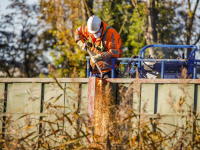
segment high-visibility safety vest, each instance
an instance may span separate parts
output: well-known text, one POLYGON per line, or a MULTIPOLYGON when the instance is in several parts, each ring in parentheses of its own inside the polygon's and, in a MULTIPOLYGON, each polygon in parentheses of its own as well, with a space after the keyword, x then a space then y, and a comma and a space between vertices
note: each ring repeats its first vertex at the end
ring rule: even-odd
POLYGON ((105 39, 106 33, 109 28, 113 28, 108 26, 107 25, 106 29, 103 34, 103 38, 102 38, 100 46, 95 46, 97 45, 93 44, 92 38, 90 35, 89 38, 88 42, 91 43, 92 43, 93 46, 102 52, 105 50, 105 39))
MULTIPOLYGON (((103 34, 100 38, 96 38, 96 40, 93 35, 88 32, 87 27, 88 26, 82 26, 78 27, 75 31, 75 40, 76 42, 80 40, 82 40, 84 43, 85 38, 88 42, 92 43, 92 46, 90 50, 93 55, 99 54, 103 57, 103 61, 99 61, 97 62, 102 72, 106 72, 111 70, 111 60, 106 60, 109 58, 121 58, 122 54, 122 44, 120 35, 118 34, 116 30, 111 27, 109 27, 106 23, 102 21, 103 25, 103 34)), ((97 69, 92 61, 90 61, 90 63, 92 67, 95 72, 97 71, 97 69)))

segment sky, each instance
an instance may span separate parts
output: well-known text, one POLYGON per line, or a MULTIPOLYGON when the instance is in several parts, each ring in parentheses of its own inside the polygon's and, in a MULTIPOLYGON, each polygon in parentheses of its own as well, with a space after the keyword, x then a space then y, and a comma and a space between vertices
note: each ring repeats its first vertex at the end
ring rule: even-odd
MULTIPOLYGON (((10 11, 7 9, 7 6, 11 3, 10 0, 0 0, 0 15, 3 14, 7 13, 8 12, 10 11)), ((36 3, 40 0, 25 0, 29 3, 32 4, 32 3, 36 3)))
MULTIPOLYGON (((9 9, 7 9, 7 6, 11 3, 10 0, 0 0, 0 16, 3 14, 5 14, 9 12, 9 9)), ((26 2, 30 4, 37 3, 38 3, 39 0, 26 0, 26 2)), ((200 13, 200 11, 197 12, 200 13)))
MULTIPOLYGON (((2 14, 5 14, 11 12, 8 8, 7 10, 7 6, 12 2, 9 0, 0 0, 0 18, 2 14)), ((53 63, 53 59, 50 55, 50 51, 46 51, 48 52, 45 52, 46 56, 48 57, 49 61, 53 63)), ((38 3, 39 0, 26 0, 27 3, 31 4, 38 3)))

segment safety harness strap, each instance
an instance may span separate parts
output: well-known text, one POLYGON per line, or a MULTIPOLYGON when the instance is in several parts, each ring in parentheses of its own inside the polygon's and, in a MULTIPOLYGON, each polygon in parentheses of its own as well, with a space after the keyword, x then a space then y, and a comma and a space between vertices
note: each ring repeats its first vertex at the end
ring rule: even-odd
POLYGON ((113 28, 108 26, 107 25, 106 29, 103 34, 103 38, 102 38, 100 46, 96 46, 93 42, 91 37, 90 35, 88 40, 90 44, 91 42, 93 46, 99 50, 101 50, 101 52, 103 52, 105 48, 105 43, 107 30, 110 28, 113 28))

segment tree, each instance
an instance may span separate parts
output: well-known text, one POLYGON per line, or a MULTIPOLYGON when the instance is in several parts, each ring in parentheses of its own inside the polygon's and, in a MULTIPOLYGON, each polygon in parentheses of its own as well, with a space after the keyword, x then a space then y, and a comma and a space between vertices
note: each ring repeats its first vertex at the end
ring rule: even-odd
MULTIPOLYGON (((167 0, 163 1, 157 0, 147 0, 147 2, 144 2, 140 3, 135 0, 131 0, 134 7, 137 12, 138 17, 145 22, 141 27, 142 30, 144 34, 146 42, 147 45, 155 43, 170 44, 177 44, 194 45, 198 44, 198 43, 200 39, 200 33, 197 29, 199 28, 200 24, 200 15, 198 15, 197 10, 199 6, 199 0, 193 1, 189 0, 185 1, 184 0, 180 2, 167 0)), ((188 49, 187 55, 187 59, 189 56, 190 51, 191 53, 191 49, 188 49)), ((153 51, 151 48, 149 54, 153 55, 153 51)))
MULTIPOLYGON (((178 44, 177 39, 180 35, 180 27, 176 25, 180 22, 176 18, 176 8, 180 6, 175 2, 169 1, 152 0, 148 0, 145 2, 139 2, 135 0, 132 0, 132 3, 135 9, 136 15, 133 15, 133 19, 136 25, 139 22, 141 22, 140 27, 140 35, 142 35, 145 39, 145 43, 146 45, 155 44, 178 44)), ((154 57, 154 52, 153 48, 149 48, 149 54, 154 57)), ((132 31, 134 32, 132 33, 138 33, 136 32, 132 31)))
POLYGON ((17 69, 20 73, 20 77, 35 77, 39 75, 42 71, 47 73, 47 65, 49 62, 47 57, 45 57, 45 52, 52 44, 54 42, 51 35, 44 31, 43 25, 44 25, 41 21, 37 19, 38 15, 38 8, 36 4, 31 5, 27 4, 25 0, 12 0, 8 8, 12 10, 12 12, 2 17, 0 27, 1 33, 0 42, 1 48, 0 46, 1 55, 0 53, 1 61, 0 70, 6 73, 6 76, 13 77, 13 76, 17 69))
POLYGON ((51 56, 52 56, 54 60, 54 64, 57 70, 59 78, 60 77, 74 77, 74 71, 76 71, 77 72, 76 77, 85 77, 86 75, 86 52, 84 52, 79 48, 75 42, 74 37, 74 33, 75 29, 81 25, 86 25, 86 22, 89 16, 90 16, 92 12, 93 4, 92 6, 93 1, 85 0, 77 0, 71 1, 73 0, 41 0, 40 3, 41 7, 40 12, 42 13, 42 17, 46 23, 50 26, 50 32, 56 37, 56 41, 58 41, 54 44, 54 48, 52 51, 51 56))
MULTIPOLYGON (((181 5, 181 10, 180 8, 177 12, 179 21, 179 26, 180 26, 182 30, 181 32, 182 34, 179 40, 179 42, 187 45, 195 45, 199 43, 200 39, 200 30, 198 30, 200 26, 200 15, 197 10, 199 10, 200 8, 199 0, 191 1, 193 0, 188 0, 186 1, 182 0, 181 5)), ((187 54, 187 58, 189 58, 189 55, 191 51, 191 49, 188 49, 187 54)))
POLYGON ((18 70, 19 67, 20 69, 21 63, 16 61, 16 59, 18 56, 19 55, 17 50, 14 46, 10 46, 11 42, 12 43, 14 42, 12 41, 14 36, 13 33, 9 32, 8 32, 1 30, 0 33, 0 66, 1 76, 5 76, 12 77, 15 75, 18 70))
POLYGON ((130 28, 133 22, 132 18, 131 20, 133 14, 134 8, 130 2, 129 0, 122 0, 124 1, 118 0, 114 0, 116 1, 110 0, 103 0, 100 6, 99 7, 98 13, 97 13, 100 18, 104 21, 110 26, 114 28, 120 35, 122 40, 123 48, 124 50, 123 57, 133 55, 134 53, 138 53, 136 51, 130 43, 131 41, 128 40, 130 34, 131 28, 130 28), (126 50, 127 48, 127 52, 126 50))
MULTIPOLYGON (((176 43, 175 38, 179 36, 178 31, 179 33, 179 28, 176 28, 177 20, 173 18, 175 18, 175 11, 173 7, 170 6, 173 4, 175 8, 176 3, 171 3, 167 1, 154 0, 140 1, 135 0, 127 1, 126 0, 120 1, 104 0, 99 10, 98 15, 106 22, 113 27, 119 32, 121 36, 124 49, 124 55, 129 57, 134 54, 137 56, 141 48, 147 45, 154 44, 162 43, 167 44, 172 44, 176 43), (168 19, 165 19, 167 15, 168 19)), ((155 55, 153 49, 149 49, 151 56, 155 55)))
MULTIPOLYGON (((40 2, 43 18, 47 24, 51 27, 50 32, 55 36, 57 41, 51 54, 54 59, 54 63, 61 77, 71 77, 74 69, 79 73, 77 77, 85 77, 86 61, 85 57, 86 53, 82 52, 77 46, 74 40, 74 30, 81 25, 86 25, 87 20, 90 15, 95 14, 97 15, 109 25, 116 29, 120 33, 122 40, 124 53, 122 57, 129 57, 134 54, 138 55, 139 50, 143 47, 150 44, 181 44, 180 40, 179 40, 184 30, 179 18, 177 17, 181 4, 175 1, 165 0, 149 0, 145 1, 137 0, 104 0, 100 1, 92 0, 73 0, 75 1, 67 0, 41 0, 40 2)), ((150 49, 150 54, 154 56, 155 49, 150 49)))

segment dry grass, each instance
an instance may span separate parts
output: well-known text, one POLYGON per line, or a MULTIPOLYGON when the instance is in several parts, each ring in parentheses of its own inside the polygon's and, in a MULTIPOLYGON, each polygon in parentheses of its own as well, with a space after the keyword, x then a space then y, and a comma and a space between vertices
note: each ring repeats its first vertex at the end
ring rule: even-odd
MULTIPOLYGON (((65 106, 56 104, 63 95, 61 94, 55 98, 51 98, 43 103, 43 116, 41 117, 34 113, 27 113, 23 115, 15 116, 17 114, 9 113, 4 117, 1 110, 1 121, 5 123, 5 127, 0 134, 0 149, 68 149, 105 149, 109 150, 136 149, 186 149, 200 149, 200 141, 199 137, 200 129, 198 122, 198 116, 191 105, 187 103, 187 99, 190 95, 187 90, 188 84, 184 81, 188 77, 183 74, 182 78, 183 84, 178 88, 182 93, 178 102, 175 101, 172 92, 169 87, 167 103, 175 113, 170 116, 172 120, 179 120, 178 123, 169 123, 165 121, 166 116, 158 113, 153 115, 148 115, 146 108, 148 104, 148 100, 142 105, 140 111, 135 107, 140 100, 141 86, 139 79, 132 83, 127 87, 123 85, 119 85, 118 91, 119 95, 116 97, 113 89, 116 88, 110 83, 97 84, 96 91, 94 122, 94 128, 88 125, 89 123, 89 118, 87 113, 79 113, 87 111, 80 110, 80 107, 74 104, 66 103, 65 106), (24 125, 19 121, 24 118, 24 125), (116 99, 121 100, 116 103, 116 99), (133 97, 135 98, 133 103, 133 97)), ((67 99, 69 96, 65 89, 57 80, 54 75, 55 85, 59 87, 63 92, 67 99)), ((74 102, 80 102, 80 96, 74 97, 74 102)), ((31 101, 35 101, 34 95, 30 94, 31 98, 28 99, 31 101)), ((68 88, 72 92, 76 93, 77 90, 68 88)), ((34 91, 29 90, 31 94, 34 91)))

